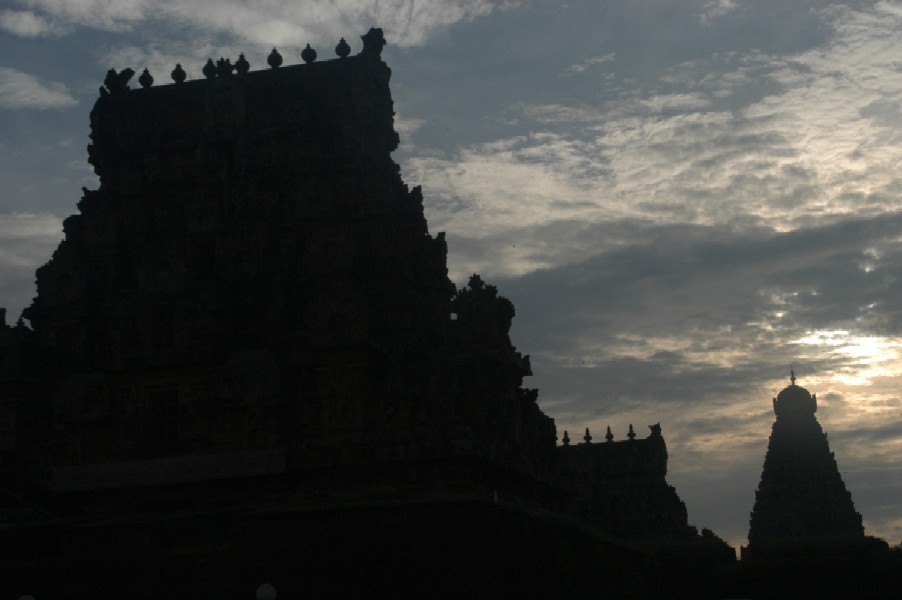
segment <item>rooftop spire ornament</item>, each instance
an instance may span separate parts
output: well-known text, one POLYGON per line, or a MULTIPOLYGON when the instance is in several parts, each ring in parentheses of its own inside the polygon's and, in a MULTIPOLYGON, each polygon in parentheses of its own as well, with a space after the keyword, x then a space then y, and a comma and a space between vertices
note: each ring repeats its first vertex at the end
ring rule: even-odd
POLYGON ((277 68, 282 65, 283 59, 279 53, 275 47, 267 57, 267 62, 273 69, 277 68))
POLYGON ((336 45, 335 50, 336 55, 340 58, 345 58, 349 55, 351 50, 345 39, 341 38, 339 43, 336 45))
POLYGON ((240 75, 246 74, 249 70, 250 66, 243 53, 240 53, 239 57, 234 66, 235 70, 240 75))
POLYGON ((301 53, 301 57, 304 62, 308 64, 312 63, 316 60, 317 56, 317 52, 313 49, 309 43, 308 43, 305 48, 301 53))
POLYGON ((177 63, 176 67, 171 73, 171 77, 173 81, 177 84, 183 83, 186 79, 187 75, 180 63, 177 63))
POLYGON ((148 68, 145 68, 142 73, 138 80, 139 84, 145 89, 150 87, 153 85, 154 79, 149 72, 148 68))

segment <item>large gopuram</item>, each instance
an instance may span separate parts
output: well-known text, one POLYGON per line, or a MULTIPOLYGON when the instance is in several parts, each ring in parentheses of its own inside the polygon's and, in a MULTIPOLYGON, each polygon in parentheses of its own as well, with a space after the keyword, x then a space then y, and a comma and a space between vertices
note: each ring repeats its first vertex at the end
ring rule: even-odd
POLYGON ((428 232, 421 190, 407 188, 390 153, 398 146, 382 30, 372 29, 356 56, 342 39, 332 60, 320 61, 309 46, 301 55, 306 64, 286 65, 274 49, 263 70, 251 70, 245 57, 206 63, 203 79, 188 81, 180 65, 172 73, 173 84, 157 85, 146 68, 130 90, 131 69, 109 72, 92 112, 89 160, 100 179, 99 190, 84 190, 78 213, 64 220, 65 238, 37 275, 37 296, 15 325, 0 324, 0 542, 17 553, 5 561, 0 596, 65 597, 69 589, 94 598, 251 597, 254 586, 270 581, 287 597, 515 597, 606 589, 615 596, 652 594, 664 579, 686 577, 685 564, 669 572, 656 557, 623 548, 619 538, 679 540, 720 558, 726 545, 694 535, 681 500, 665 481, 667 453, 658 428, 646 440, 557 448, 554 421, 537 407, 538 391, 521 387, 532 368, 508 338, 515 306, 475 274, 459 291, 447 278, 445 234, 428 232))
POLYGON ((363 464, 465 457, 535 480, 551 480, 555 427, 519 385, 530 372, 529 359, 516 352, 508 336, 514 306, 477 276, 459 292, 447 277, 445 234, 429 235, 419 188, 407 189, 390 154, 398 145, 380 30, 364 36, 361 54, 321 62, 284 66, 274 50, 266 70, 249 71, 246 60, 209 62, 203 80, 183 81, 176 68, 173 85, 153 86, 148 73, 139 79, 142 89, 128 89, 129 72, 111 72, 92 112, 89 159, 100 179, 99 190, 85 190, 77 213, 64 221, 65 240, 37 274, 38 295, 23 316, 31 323, 30 346, 45 349, 43 364, 27 364, 42 416, 19 420, 18 450, 33 462, 46 466, 44 484, 55 491, 176 483, 186 478, 267 475, 294 470, 336 469, 363 464))
POLYGON ((797 385, 795 375, 791 371, 791 384, 780 392, 772 401, 776 416, 751 517, 748 537, 749 545, 744 555, 753 556, 764 548, 801 541, 834 540, 859 540, 864 538, 862 517, 855 509, 851 496, 840 475, 834 455, 830 450, 827 437, 816 417, 817 399, 804 388, 797 385))

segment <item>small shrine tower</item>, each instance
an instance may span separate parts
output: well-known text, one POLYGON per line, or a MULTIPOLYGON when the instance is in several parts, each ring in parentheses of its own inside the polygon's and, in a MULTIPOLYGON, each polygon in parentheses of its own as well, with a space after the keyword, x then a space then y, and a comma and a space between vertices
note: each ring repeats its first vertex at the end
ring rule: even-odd
POLYGON ((762 475, 750 521, 749 548, 752 552, 771 543, 798 540, 864 538, 861 514, 855 511, 851 495, 841 478, 834 455, 829 448, 827 438, 815 416, 817 407, 816 396, 796 384, 795 372, 791 371, 791 384, 780 392, 773 402, 776 418, 770 438, 762 475))

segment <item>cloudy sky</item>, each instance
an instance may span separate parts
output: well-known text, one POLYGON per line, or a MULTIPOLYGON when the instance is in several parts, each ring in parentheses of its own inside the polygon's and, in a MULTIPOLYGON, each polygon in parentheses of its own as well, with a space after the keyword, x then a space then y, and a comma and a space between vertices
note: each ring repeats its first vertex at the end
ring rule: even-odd
POLYGON ((15 320, 33 295, 33 270, 47 260, 61 237, 61 219, 75 212, 81 186, 98 187, 86 157, 90 110, 108 68, 147 68, 163 83, 177 61, 196 79, 206 59, 245 53, 253 68, 262 68, 273 45, 293 64, 308 42, 326 59, 341 36, 359 52, 359 36, 374 24, 384 29, 402 147, 394 154, 407 184, 423 185, 430 231, 448 231, 450 276, 460 286, 473 271, 497 286, 517 307, 512 339, 532 360, 542 408, 576 439, 587 426, 599 440, 608 424, 621 440, 631 422, 639 431, 660 420, 670 453, 669 479, 688 506, 691 523, 711 528, 735 545, 743 544, 773 418, 771 400, 787 383, 791 364, 803 386, 818 394, 818 414, 869 534, 902 541, 902 133, 902 2, 828 2, 813 0, 321 0, 5 0, 0 6, 0 302, 15 320))

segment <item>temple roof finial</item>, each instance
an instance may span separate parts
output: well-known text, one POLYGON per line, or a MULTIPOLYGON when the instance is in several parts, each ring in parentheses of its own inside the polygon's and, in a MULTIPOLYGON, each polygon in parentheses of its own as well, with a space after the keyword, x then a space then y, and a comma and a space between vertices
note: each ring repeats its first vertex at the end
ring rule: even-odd
POLYGON ((363 46, 362 54, 375 56, 377 57, 381 54, 382 50, 386 43, 382 28, 371 28, 368 33, 362 36, 363 46))
POLYGON ((344 38, 341 38, 338 44, 335 49, 336 54, 341 58, 345 58, 349 55, 351 50, 344 38))
POLYGON ((182 83, 186 80, 187 74, 179 63, 177 63, 176 67, 171 73, 171 77, 176 84, 182 83))
POLYGON ((279 67, 283 63, 283 59, 281 55, 274 47, 272 51, 267 58, 267 62, 271 68, 275 69, 279 67))
POLYGON ((309 43, 308 43, 305 48, 301 53, 301 58, 305 63, 309 64, 315 61, 317 57, 317 52, 313 49, 309 43))
POLYGON ((795 385, 796 378, 794 374, 794 370, 791 366, 791 378, 790 376, 791 384, 794 385, 795 385))

